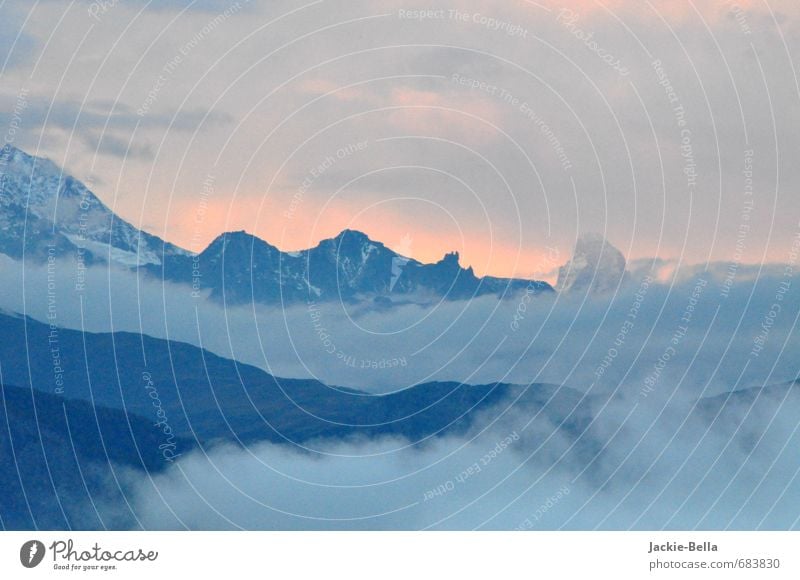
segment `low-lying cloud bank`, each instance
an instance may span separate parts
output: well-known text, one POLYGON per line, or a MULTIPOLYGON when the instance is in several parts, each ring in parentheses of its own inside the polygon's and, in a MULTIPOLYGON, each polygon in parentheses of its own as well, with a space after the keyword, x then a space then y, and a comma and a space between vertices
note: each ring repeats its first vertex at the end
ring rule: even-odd
POLYGON ((800 293, 783 266, 737 267, 732 277, 730 268, 719 264, 709 269, 638 266, 620 291, 605 296, 547 295, 500 300, 490 297, 423 306, 409 305, 386 307, 332 303, 291 305, 284 308, 253 305, 225 306, 204 297, 192 298, 190 288, 103 267, 90 268, 82 274, 82 286, 77 291, 74 265, 58 262, 54 268, 25 266, 2 257, 0 266, 5 282, 0 293, 0 307, 62 326, 93 331, 131 331, 190 343, 286 377, 317 377, 322 381, 381 393, 432 380, 456 380, 474 384, 501 381, 518 383, 549 382, 595 391, 613 391, 622 384, 634 391, 682 381, 695 387, 698 395, 795 378, 800 372, 800 365, 790 353, 799 351, 797 321, 800 310, 800 293))
POLYGON ((568 432, 540 416, 532 417, 522 405, 512 405, 502 419, 460 438, 441 439, 422 447, 409 447, 399 440, 327 443, 324 453, 309 454, 280 445, 258 445, 246 450, 222 446, 207 455, 197 452, 180 460, 173 468, 151 480, 140 477, 128 481, 133 490, 129 498, 138 523, 129 518, 116 519, 115 526, 155 529, 519 529, 797 529, 800 516, 800 461, 796 417, 800 407, 799 388, 776 388, 753 401, 739 394, 721 410, 717 403, 700 409, 662 397, 653 399, 621 398, 596 411, 595 420, 585 432, 568 432))
POLYGON ((279 376, 317 376, 325 382, 383 392, 434 379, 481 383, 494 381, 567 383, 587 396, 545 416, 512 399, 501 419, 492 423, 477 418, 472 432, 412 446, 398 439, 318 442, 313 451, 262 443, 246 449, 224 446, 183 456, 165 472, 152 478, 130 473, 124 477, 130 507, 98 505, 110 526, 119 528, 262 529, 569 529, 688 528, 782 529, 798 527, 800 458, 796 453, 800 399, 797 386, 745 392, 696 404, 697 398, 796 378, 800 373, 797 333, 800 294, 784 266, 736 270, 732 284, 729 268, 686 268, 669 273, 637 266, 622 289, 609 296, 554 295, 501 301, 487 297, 432 306, 344 307, 339 304, 294 305, 284 309, 249 305, 226 308, 205 298, 192 299, 189 289, 98 267, 85 272, 84 286, 76 292, 72 266, 24 268, 26 295, 22 297, 23 270, 18 263, 5 260, 0 306, 55 324, 94 331, 127 330, 193 343, 262 367, 279 376))

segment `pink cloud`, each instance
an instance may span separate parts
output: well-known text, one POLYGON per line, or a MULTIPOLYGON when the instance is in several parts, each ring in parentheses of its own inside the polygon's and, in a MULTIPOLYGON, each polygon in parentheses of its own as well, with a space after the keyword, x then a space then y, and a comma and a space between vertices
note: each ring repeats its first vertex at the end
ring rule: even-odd
POLYGON ((769 13, 771 11, 779 11, 798 12, 798 3, 794 0, 649 0, 649 4, 646 0, 544 0, 538 3, 556 12, 563 10, 569 10, 575 13, 588 16, 611 12, 619 13, 632 12, 645 17, 660 18, 673 22, 696 18, 698 14, 713 24, 737 14, 751 12, 769 13))
POLYGON ((450 139, 457 142, 462 142, 472 146, 498 138, 499 132, 491 126, 503 127, 502 115, 496 105, 486 99, 473 97, 467 98, 431 91, 419 90, 407 87, 393 89, 390 100, 390 106, 400 107, 390 114, 389 120, 396 127, 410 134, 433 136, 450 139))
POLYGON ((300 93, 318 96, 321 95, 327 95, 341 101, 350 101, 367 100, 368 96, 364 91, 358 88, 354 87, 343 88, 337 83, 324 79, 308 79, 301 82, 299 86, 300 93))

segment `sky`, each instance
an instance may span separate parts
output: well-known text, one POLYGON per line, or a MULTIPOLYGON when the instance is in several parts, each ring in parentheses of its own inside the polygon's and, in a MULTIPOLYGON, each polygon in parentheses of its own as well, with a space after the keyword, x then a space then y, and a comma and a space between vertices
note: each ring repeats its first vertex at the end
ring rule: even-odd
POLYGON ((435 261, 453 249, 480 274, 531 276, 552 271, 553 248, 566 259, 579 233, 601 232, 631 260, 653 257, 700 265, 706 261, 786 262, 800 225, 800 169, 793 157, 799 146, 800 85, 791 56, 800 48, 798 5, 790 0, 706 1, 609 0, 492 2, 340 1, 29 1, 5 0, 0 5, 0 132, 21 149, 50 158, 87 183, 104 202, 132 224, 196 252, 224 231, 245 229, 288 251, 307 248, 350 227, 422 261, 435 261))

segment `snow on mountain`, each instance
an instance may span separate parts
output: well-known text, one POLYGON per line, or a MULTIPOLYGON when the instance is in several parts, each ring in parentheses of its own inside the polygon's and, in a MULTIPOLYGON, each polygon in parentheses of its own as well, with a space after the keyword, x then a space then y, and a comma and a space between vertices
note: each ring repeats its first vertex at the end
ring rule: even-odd
POLYGON ((603 293, 615 290, 619 285, 626 272, 626 260, 620 251, 613 246, 601 234, 587 234, 582 236, 577 240, 572 259, 559 269, 559 274, 556 289, 560 292, 582 292, 603 293))
POLYGON ((0 151, 0 223, 6 233, 0 243, 0 251, 13 257, 42 258, 43 247, 54 244, 60 253, 80 251, 84 257, 118 263, 127 267, 161 263, 161 255, 188 255, 186 252, 156 237, 141 231, 117 216, 81 182, 66 174, 50 160, 29 155, 7 144, 0 151))
POLYGON ((215 299, 230 303, 256 302, 288 304, 300 302, 335 300, 351 303, 376 300, 385 305, 410 302, 426 304, 445 299, 465 299, 490 294, 504 297, 533 287, 533 293, 553 291, 547 283, 534 281, 475 276, 472 268, 462 268, 456 251, 446 255, 437 263, 425 264, 401 255, 363 233, 355 230, 345 230, 333 238, 322 240, 316 247, 296 252, 283 252, 257 237, 242 231, 222 234, 195 258, 177 256, 170 259, 161 267, 148 267, 150 271, 176 282, 187 282, 191 272, 200 273, 194 280, 215 299))
POLYGON ((296 252, 283 252, 257 237, 243 231, 222 233, 200 254, 192 254, 140 230, 116 215, 81 182, 65 173, 49 160, 29 155, 11 146, 5 146, 0 152, 0 253, 19 259, 44 261, 54 254, 77 257, 88 264, 106 262, 125 268, 137 268, 158 278, 188 285, 195 297, 206 291, 215 299, 231 303, 251 302, 287 304, 320 300, 339 300, 345 302, 377 301, 383 304, 398 302, 435 303, 442 299, 465 299, 485 295, 507 296, 525 290, 535 293, 553 291, 546 282, 476 276, 471 268, 462 268, 458 252, 448 253, 436 264, 424 264, 396 252, 361 232, 346 230, 312 248, 296 252))

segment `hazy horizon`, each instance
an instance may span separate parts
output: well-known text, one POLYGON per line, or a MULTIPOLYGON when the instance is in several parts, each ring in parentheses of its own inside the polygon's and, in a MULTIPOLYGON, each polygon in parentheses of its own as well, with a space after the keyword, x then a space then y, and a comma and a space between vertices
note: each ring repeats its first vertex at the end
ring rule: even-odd
POLYGON ((480 274, 524 278, 544 269, 550 247, 568 256, 579 233, 603 233, 630 261, 655 257, 692 264, 722 261, 783 263, 800 225, 797 204, 800 170, 783 151, 796 151, 798 137, 786 121, 797 119, 800 87, 789 55, 799 36, 800 7, 790 1, 732 3, 722 0, 680 6, 667 2, 525 2, 496 6, 482 1, 464 2, 456 9, 392 2, 315 2, 310 4, 209 1, 190 3, 30 3, 5 1, 0 37, 2 123, 14 129, 10 141, 30 153, 47 156, 86 184, 122 218, 189 251, 199 251, 221 232, 243 229, 288 252, 307 248, 349 227, 425 263, 454 250, 480 274))

